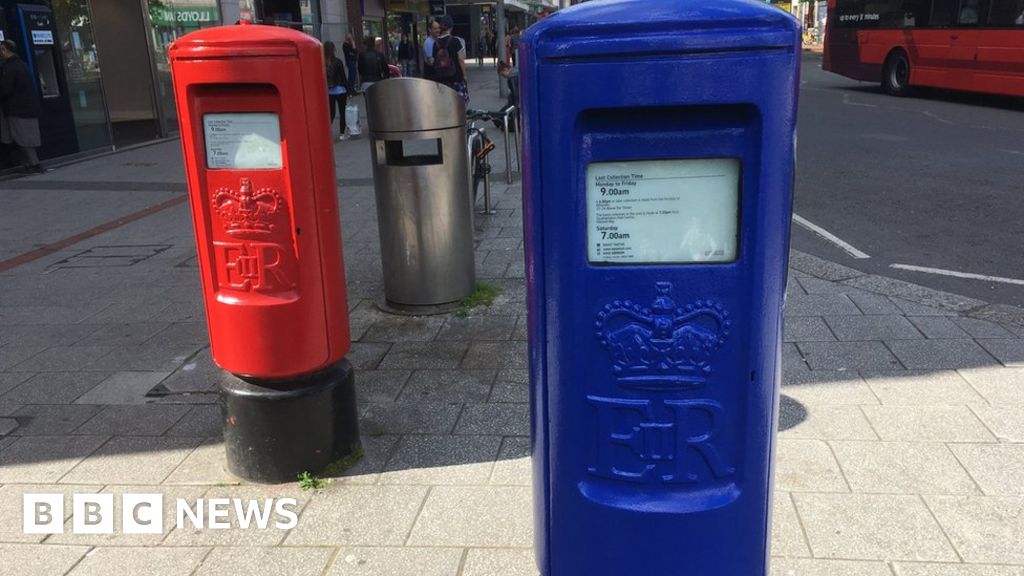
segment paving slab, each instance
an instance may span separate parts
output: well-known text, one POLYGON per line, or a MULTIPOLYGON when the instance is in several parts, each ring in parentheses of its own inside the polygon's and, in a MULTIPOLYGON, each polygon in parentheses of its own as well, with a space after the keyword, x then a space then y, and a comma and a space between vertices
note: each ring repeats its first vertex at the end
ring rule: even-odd
POLYGON ((1006 366, 1013 367, 1024 367, 1024 340, 1020 339, 979 339, 978 342, 993 356, 1006 366))
POLYGON ((92 484, 108 483, 112 480, 120 483, 131 484, 160 484, 183 461, 203 439, 197 438, 165 437, 115 437, 83 460, 62 478, 60 482, 92 484))
POLYGON ((530 439, 526 437, 504 437, 489 483, 493 485, 510 485, 527 486, 531 485, 532 467, 530 456, 530 439))
POLYGON ((356 372, 355 377, 358 404, 362 405, 370 403, 391 402, 395 401, 412 374, 412 370, 363 370, 356 372))
POLYGON ((502 442, 501 436, 458 436, 410 435, 402 438, 393 452, 379 481, 382 484, 429 485, 479 485, 487 483, 491 473, 502 442))
MULTIPOLYGON (((86 345, 82 346, 54 346, 32 355, 8 369, 13 371, 30 372, 72 372, 90 370, 108 370, 98 365, 99 360, 117 349, 112 346, 103 346, 86 345)), ((6 346, 0 350, 6 350, 6 346)))
POLYGON ((967 406, 865 406, 861 408, 883 441, 953 442, 996 442, 995 438, 967 406))
POLYGON ((801 352, 813 370, 883 370, 903 367, 884 344, 878 341, 866 342, 803 342, 798 344, 801 352))
POLYGON ((222 409, 219 405, 213 404, 211 405, 185 406, 187 413, 165 432, 165 436, 179 436, 208 438, 223 436, 223 424, 222 409))
POLYGON ((533 552, 528 550, 485 548, 470 548, 467 553, 462 576, 537 576, 537 570, 533 552))
POLYGON ((463 550, 458 548, 373 547, 354 547, 341 549, 326 576, 457 576, 463 557, 463 550))
POLYGON ((1013 442, 1024 443, 1024 409, 1017 407, 977 405, 970 408, 978 416, 985 425, 996 437, 1000 442, 1013 442))
POLYGON ((960 462, 978 484, 985 495, 996 496, 1024 496, 1024 444, 951 444, 950 448, 960 462))
POLYGON ((775 484, 777 489, 788 492, 806 491, 815 492, 849 492, 849 488, 843 477, 838 464, 828 444, 822 441, 786 438, 780 438, 777 443, 775 484))
POLYGON ((979 345, 976 341, 967 339, 959 340, 897 340, 885 342, 904 366, 909 369, 940 370, 952 370, 977 366, 984 367, 996 364, 995 358, 979 345))
POLYGON ((226 451, 222 438, 208 438, 190 452, 173 470, 162 482, 166 485, 212 485, 235 484, 240 481, 227 470, 226 451))
POLYGON ((300 517, 298 526, 287 535, 285 545, 339 545, 400 546, 405 544, 429 489, 423 486, 366 486, 343 484, 329 487, 312 498, 300 517))
POLYGON ((211 550, 204 548, 178 548, 160 547, 138 548, 101 547, 92 549, 73 569, 68 576, 106 576, 123 572, 125 568, 130 566, 133 573, 151 576, 178 576, 184 573, 191 573, 211 550))
POLYGON ((143 404, 150 400, 145 396, 158 384, 170 375, 170 372, 158 372, 127 371, 115 373, 78 398, 76 404, 106 405, 129 404, 143 404))
POLYGON ((111 376, 111 372, 44 372, 33 375, 29 373, 21 373, 29 379, 0 397, 0 401, 22 404, 70 404, 82 395, 95 388, 98 384, 111 376))
POLYGON ((378 480, 401 437, 397 435, 364 435, 360 438, 364 452, 362 458, 352 466, 341 473, 335 480, 340 483, 371 485, 377 484, 378 480))
POLYGON ((921 563, 910 563, 898 562, 893 564, 893 570, 897 576, 1024 576, 1024 567, 1018 566, 978 565, 921 563))
POLYGON ((1024 368, 1004 368, 999 366, 963 368, 957 371, 991 404, 995 406, 1024 406, 1024 368))
POLYGON ((1017 338, 1016 335, 1005 328, 994 322, 977 318, 965 317, 958 317, 953 320, 958 326, 968 333, 971 337, 979 339, 990 339, 1017 338))
POLYGON ((956 562, 959 558, 929 510, 917 495, 815 494, 793 494, 793 496, 814 557, 868 560, 906 560, 956 562))
POLYGON ((857 372, 847 370, 839 371, 812 370, 806 371, 789 371, 783 370, 782 393, 808 407, 879 404, 878 399, 857 372))
POLYGON ((90 550, 88 546, 47 546, 44 554, 40 547, 35 545, 0 543, 0 556, 3 560, 0 564, 0 576, 22 576, 26 574, 37 574, 44 575, 63 574, 78 563, 90 550))
POLYGON ((469 345, 464 342, 417 342, 413 343, 395 343, 378 366, 383 369, 452 369, 457 368, 465 355, 469 345))
POLYGON ((168 405, 142 404, 126 406, 108 406, 75 430, 73 434, 97 435, 140 436, 159 436, 166 432, 192 409, 184 405, 168 405))
POLYGON ((54 483, 74 467, 108 440, 105 436, 94 437, 84 436, 75 437, 41 436, 39 437, 23 437, 0 452, 0 484, 15 483, 54 483))
POLYGON ((808 545, 793 502, 789 493, 776 489, 773 494, 770 552, 772 556, 791 558, 812 556, 808 545))
POLYGON ((924 499, 962 558, 966 563, 987 563, 1024 565, 1024 548, 1020 545, 1024 540, 1024 497, 951 496, 925 495, 924 499))
POLYGON ((923 370, 913 371, 862 371, 861 374, 867 384, 884 405, 979 405, 985 403, 984 399, 976 392, 960 374, 952 370, 929 371, 923 370))
POLYGON ((292 548, 274 547, 217 547, 212 550, 193 574, 195 576, 237 576, 243 574, 266 576, 321 576, 336 552, 334 548, 322 547, 296 547, 292 548))
POLYGON ((801 295, 797 294, 786 302, 785 313, 788 317, 810 316, 851 315, 860 314, 860 311, 850 298, 843 294, 813 294, 801 295))
POLYGON ((770 576, 892 576, 892 573, 885 562, 875 561, 864 561, 817 559, 810 559, 772 558, 770 576))
POLYGON ((954 322, 955 318, 943 316, 911 316, 907 319, 921 332, 928 338, 933 339, 965 339, 971 336, 954 322))
POLYGON ((943 443, 905 442, 834 441, 830 443, 847 481, 854 492, 893 494, 978 494, 979 490, 974 481, 948 447, 943 443))
POLYGON ((529 404, 504 404, 466 404, 454 430, 454 434, 483 435, 514 436, 529 435, 529 404))
POLYGON ((456 317, 449 317, 437 337, 438 340, 479 341, 487 341, 492 340, 501 341, 510 340, 518 318, 510 316, 473 316, 464 318, 456 317))
POLYGON ((815 316, 785 318, 783 341, 789 342, 836 341, 836 336, 825 322, 823 318, 815 316))
POLYGON ((795 399, 792 403, 784 401, 780 416, 780 438, 794 438, 832 440, 875 440, 879 439, 864 414, 858 406, 838 406, 816 405, 812 406, 794 405, 795 399), (792 422, 793 426, 782 430, 781 424, 788 421, 792 422))
POLYGON ((418 317, 393 315, 378 319, 361 335, 360 342, 427 342, 433 340, 438 334, 444 322, 444 317, 418 317))
POLYGON ((842 341, 895 340, 907 339, 923 339, 924 335, 919 331, 903 315, 874 315, 870 316, 856 315, 854 316, 826 316, 824 320, 838 339, 842 341))
POLYGON ((504 369, 508 368, 515 369, 528 369, 528 350, 526 342, 518 341, 509 342, 472 342, 462 364, 463 369, 480 369, 493 368, 504 369))
POLYGON ((361 433, 368 435, 389 434, 447 434, 453 431, 463 406, 457 403, 392 402, 367 405, 360 424, 361 433))
POLYGON ((40 435, 51 436, 69 434, 98 413, 102 408, 98 406, 68 405, 28 405, 8 414, 19 422, 19 426, 16 431, 17 435, 28 436, 40 435))
POLYGON ((507 547, 530 547, 533 542, 533 532, 531 488, 498 486, 490 487, 433 487, 408 538, 407 544, 414 546, 507 547))
POLYGON ((24 382, 34 377, 33 373, 18 373, 0 372, 0 402, 13 403, 13 400, 3 398, 8 392, 16 388, 24 382))
POLYGON ((423 401, 430 402, 487 402, 496 374, 495 370, 416 370, 412 375, 401 393, 400 400, 411 402, 423 401))

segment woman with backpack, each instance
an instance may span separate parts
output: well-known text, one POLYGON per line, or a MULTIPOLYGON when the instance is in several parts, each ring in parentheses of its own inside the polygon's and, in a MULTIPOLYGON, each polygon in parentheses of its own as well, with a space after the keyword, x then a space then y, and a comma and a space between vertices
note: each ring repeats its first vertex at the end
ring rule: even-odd
POLYGON ((336 56, 336 45, 331 40, 323 43, 330 115, 332 126, 336 116, 336 111, 340 111, 341 118, 340 125, 340 140, 348 140, 348 133, 346 128, 345 109, 349 95, 352 90, 349 84, 349 76, 344 62, 336 56))

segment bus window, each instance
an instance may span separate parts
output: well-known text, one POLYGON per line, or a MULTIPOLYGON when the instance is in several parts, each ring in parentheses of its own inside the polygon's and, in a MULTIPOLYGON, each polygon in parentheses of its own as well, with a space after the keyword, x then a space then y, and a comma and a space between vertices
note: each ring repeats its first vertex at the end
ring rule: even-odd
POLYGON ((906 12, 903 0, 866 0, 864 8, 864 21, 861 27, 893 28, 905 27, 906 16, 906 12))
POLYGON ((991 27, 1019 27, 1024 26, 1024 0, 991 0, 990 5, 990 10, 986 24, 991 27))
POLYGON ((961 26, 973 26, 978 24, 979 20, 979 11, 978 0, 961 0, 958 21, 961 26))
POLYGON ((926 25, 933 26, 949 26, 954 23, 957 7, 957 0, 933 0, 930 18, 926 25))

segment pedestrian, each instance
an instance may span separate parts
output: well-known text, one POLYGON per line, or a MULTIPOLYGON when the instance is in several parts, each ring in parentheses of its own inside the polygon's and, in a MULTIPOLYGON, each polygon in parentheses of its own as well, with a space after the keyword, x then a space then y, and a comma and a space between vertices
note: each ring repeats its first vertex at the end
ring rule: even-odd
POLYGON ((415 68, 416 56, 416 45, 409 40, 408 33, 403 32, 397 50, 399 61, 401 68, 402 75, 407 77, 411 76, 415 68))
POLYGON ((357 68, 358 54, 352 34, 348 33, 342 45, 343 56, 348 75, 348 80, 347 85, 350 86, 352 91, 356 91, 359 85, 357 79, 357 68))
POLYGON ((328 41, 323 44, 328 94, 328 101, 332 126, 336 116, 340 110, 340 140, 347 140, 349 136, 346 124, 345 108, 352 88, 348 83, 349 76, 344 62, 337 57, 335 43, 328 41))
POLYGON ((376 39, 373 37, 368 37, 364 39, 364 50, 358 54, 358 70, 361 82, 361 91, 364 92, 376 82, 383 80, 390 77, 390 72, 386 58, 376 47, 376 39))
POLYGON ((488 31, 486 28, 481 30, 478 39, 476 48, 478 67, 482 67, 484 63, 484 59, 487 55, 488 41, 488 31))
POLYGON ((26 173, 42 173, 46 171, 40 165, 36 150, 41 144, 41 139, 38 120, 40 113, 40 103, 32 81, 32 76, 26 63, 18 57, 16 44, 10 39, 0 41, 0 107, 4 113, 0 115, 0 142, 17 147, 21 153, 22 171, 26 173))
POLYGON ((422 57, 423 63, 423 78, 428 79, 433 79, 432 68, 430 62, 433 52, 433 45, 440 32, 440 26, 436 19, 430 19, 428 26, 428 33, 423 45, 422 57))
POLYGON ((434 80, 453 89, 468 103, 469 97, 465 74, 465 60, 466 54, 465 43, 461 38, 451 35, 454 20, 448 15, 443 15, 437 19, 440 29, 440 34, 433 44, 432 54, 428 63, 432 66, 432 72, 434 80))
POLYGON ((517 67, 517 52, 521 33, 519 27, 514 27, 509 37, 509 50, 511 57, 511 63, 513 67, 517 67))

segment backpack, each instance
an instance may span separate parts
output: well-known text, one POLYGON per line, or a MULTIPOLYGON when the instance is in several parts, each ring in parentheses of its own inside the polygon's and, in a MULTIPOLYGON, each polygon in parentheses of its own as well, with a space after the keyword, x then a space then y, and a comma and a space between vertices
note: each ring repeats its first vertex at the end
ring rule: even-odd
POLYGON ((458 73, 457 54, 452 54, 449 49, 454 38, 449 35, 442 44, 441 39, 435 40, 433 48, 433 58, 434 62, 432 76, 435 80, 444 81, 453 81, 457 79, 458 73))

